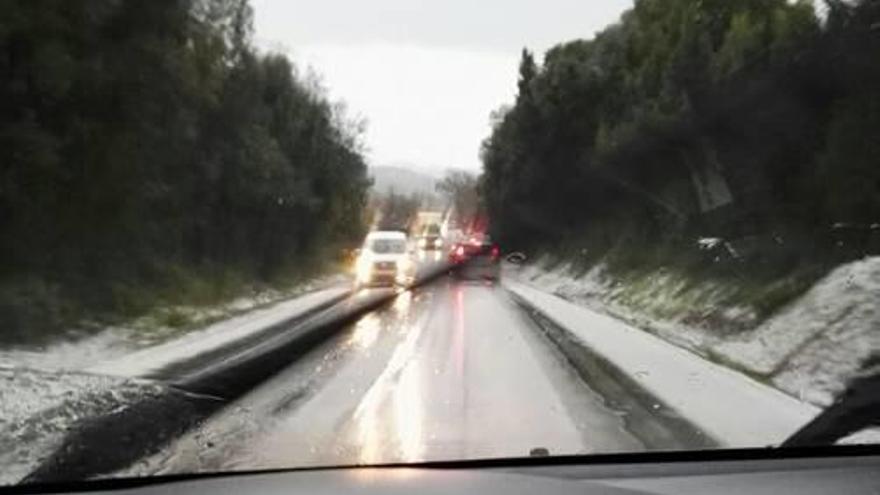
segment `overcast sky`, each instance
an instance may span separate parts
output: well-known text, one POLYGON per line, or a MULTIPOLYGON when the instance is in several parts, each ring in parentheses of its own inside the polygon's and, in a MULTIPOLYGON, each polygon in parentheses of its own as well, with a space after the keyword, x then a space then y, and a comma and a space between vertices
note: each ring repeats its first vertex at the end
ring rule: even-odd
POLYGON ((287 52, 301 70, 311 67, 320 74, 332 100, 345 100, 352 114, 366 117, 369 126, 365 137, 370 165, 404 164, 437 172, 452 167, 479 170, 478 147, 489 132, 488 119, 490 111, 514 99, 519 51, 525 46, 539 54, 560 41, 591 37, 596 31, 615 21, 633 0, 436 0, 429 2, 422 0, 251 0, 255 11, 255 37, 262 48, 287 52))

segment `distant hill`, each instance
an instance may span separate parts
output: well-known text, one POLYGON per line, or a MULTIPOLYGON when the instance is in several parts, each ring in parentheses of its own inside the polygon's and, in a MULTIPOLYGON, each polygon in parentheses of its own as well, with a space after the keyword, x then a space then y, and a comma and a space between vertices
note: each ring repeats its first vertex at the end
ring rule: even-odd
POLYGON ((375 166, 370 168, 369 173, 374 180, 373 191, 378 194, 386 194, 392 189, 397 193, 409 195, 415 193, 434 195, 435 191, 434 186, 437 179, 433 176, 427 173, 399 166, 375 166))

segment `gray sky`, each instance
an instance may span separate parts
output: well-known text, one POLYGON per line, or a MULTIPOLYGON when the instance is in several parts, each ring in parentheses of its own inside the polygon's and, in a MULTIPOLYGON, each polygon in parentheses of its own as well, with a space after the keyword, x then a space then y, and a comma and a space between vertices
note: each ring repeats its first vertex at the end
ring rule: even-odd
POLYGON ((404 164, 437 172, 452 167, 479 170, 478 156, 479 144, 489 133, 488 117, 491 110, 514 99, 519 53, 524 45, 540 54, 558 42, 587 37, 616 20, 633 0, 436 0, 429 2, 422 0, 253 0, 257 43, 264 48, 287 52, 302 71, 311 66, 320 75, 332 99, 346 101, 351 114, 365 117, 369 123, 365 138, 370 164, 404 164))

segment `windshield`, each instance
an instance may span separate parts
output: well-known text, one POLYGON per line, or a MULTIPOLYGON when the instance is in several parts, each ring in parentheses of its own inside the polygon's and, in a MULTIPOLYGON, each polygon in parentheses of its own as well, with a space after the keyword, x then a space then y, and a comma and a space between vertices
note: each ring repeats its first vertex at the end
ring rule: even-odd
POLYGON ((180 473, 483 459, 687 451, 836 443, 880 443, 878 431, 858 431, 879 413, 873 405, 853 414, 838 401, 858 378, 862 397, 875 397, 871 365, 880 361, 880 6, 878 0, 327 0, 314 2, 281 0, 9 0, 0 20, 0 485, 180 473))
POLYGON ((369 244, 369 248, 373 253, 380 254, 398 254, 406 252, 406 241, 394 239, 374 239, 369 244))

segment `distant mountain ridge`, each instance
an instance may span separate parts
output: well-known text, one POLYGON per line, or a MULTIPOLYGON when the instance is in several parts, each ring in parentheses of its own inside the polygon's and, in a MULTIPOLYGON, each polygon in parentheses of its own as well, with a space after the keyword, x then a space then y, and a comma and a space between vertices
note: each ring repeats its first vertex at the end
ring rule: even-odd
POLYGON ((386 194, 392 190, 397 193, 409 195, 414 193, 434 195, 435 191, 435 184, 438 179, 428 173, 415 170, 401 166, 374 166, 369 168, 369 174, 373 179, 373 192, 379 194, 386 194))

